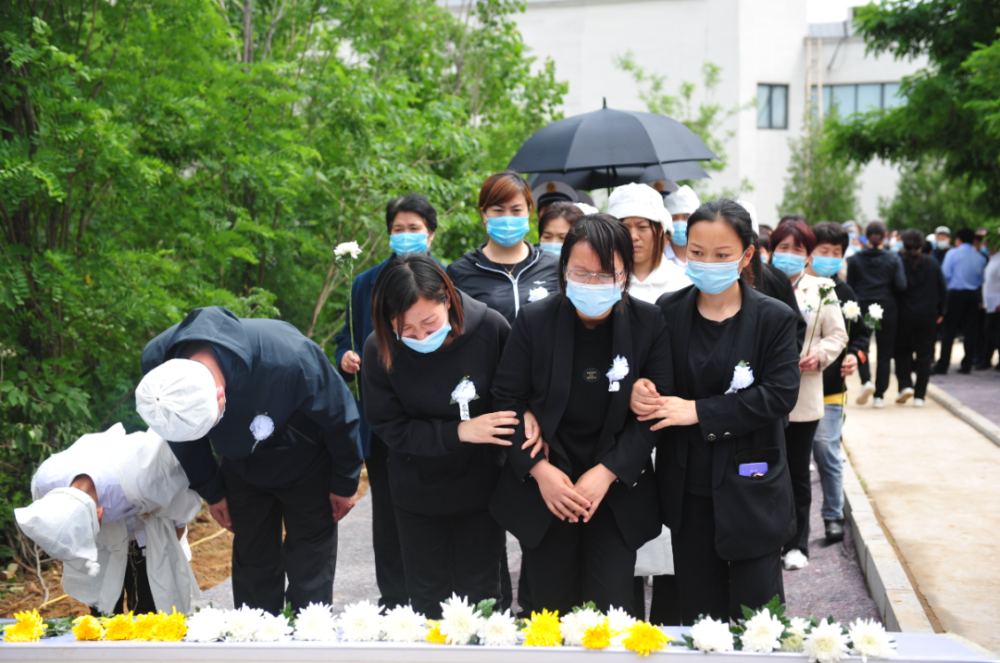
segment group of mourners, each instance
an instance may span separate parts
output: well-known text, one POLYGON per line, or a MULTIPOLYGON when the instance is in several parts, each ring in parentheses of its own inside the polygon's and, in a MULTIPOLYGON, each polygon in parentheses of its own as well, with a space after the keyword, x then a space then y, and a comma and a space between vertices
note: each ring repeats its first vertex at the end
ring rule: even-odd
POLYGON ((518 539, 522 552, 517 601, 522 610, 568 610, 589 601, 645 618, 645 576, 653 576, 650 622, 691 625, 702 614, 728 621, 783 594, 782 571, 808 565, 811 454, 822 479, 827 542, 844 539, 840 439, 847 375, 866 369, 869 332, 862 319, 847 326, 839 303, 860 298, 849 284, 869 266, 844 268, 852 237, 842 225, 789 217, 770 233, 758 226, 752 204, 720 198, 702 204, 688 186, 665 194, 643 183, 618 187, 601 214, 565 184, 549 182, 533 190, 521 175, 505 170, 483 182, 477 204, 487 240, 445 267, 433 257, 438 220, 434 206, 417 193, 392 200, 385 209, 390 257, 353 279, 350 317, 338 339, 335 363, 291 325, 277 320, 241 319, 221 307, 198 308, 145 346, 135 406, 150 430, 129 435, 121 425, 85 438, 43 462, 32 482, 33 504, 15 511, 21 529, 53 558, 65 560, 65 590, 100 612, 189 609, 196 591, 184 529, 205 500, 218 523, 233 532, 233 602, 273 612, 332 601, 338 522, 354 507, 363 463, 370 483, 376 578, 384 606, 408 605, 434 619, 452 593, 509 607, 514 595, 506 552, 507 532, 518 539), (525 241, 537 211, 539 245, 525 241))

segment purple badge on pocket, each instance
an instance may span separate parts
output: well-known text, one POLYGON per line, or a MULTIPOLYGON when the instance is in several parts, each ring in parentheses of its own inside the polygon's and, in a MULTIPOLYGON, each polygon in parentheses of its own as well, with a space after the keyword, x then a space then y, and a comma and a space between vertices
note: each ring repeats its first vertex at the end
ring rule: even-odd
POLYGON ((765 475, 769 468, 768 463, 764 462, 760 462, 756 463, 748 463, 739 465, 739 476, 751 477, 757 474, 765 475))

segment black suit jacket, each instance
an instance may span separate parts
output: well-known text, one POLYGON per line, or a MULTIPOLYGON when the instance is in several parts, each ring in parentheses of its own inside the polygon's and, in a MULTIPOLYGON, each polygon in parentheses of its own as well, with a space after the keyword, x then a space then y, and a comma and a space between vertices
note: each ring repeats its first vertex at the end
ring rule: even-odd
MULTIPOLYGON (((735 367, 741 361, 748 361, 755 377, 751 386, 735 393, 695 401, 700 423, 689 427, 665 429, 657 450, 657 476, 665 524, 675 532, 680 530, 689 438, 713 447, 712 495, 714 503, 717 554, 728 560, 753 559, 775 551, 793 536, 796 528, 792 489, 787 465, 783 421, 796 404, 800 381, 796 332, 798 314, 779 301, 758 293, 740 280, 743 300, 734 346, 718 350, 727 354, 727 365, 735 367), (766 461, 770 467, 764 478, 754 479, 738 475, 738 465, 766 461)), ((686 370, 691 328, 699 291, 694 286, 662 296, 656 303, 661 307, 670 333, 677 397, 692 399, 692 392, 686 370)))
MULTIPOLYGON (((559 428, 570 394, 576 310, 567 297, 558 294, 522 308, 509 337, 492 386, 495 411, 515 410, 523 423, 517 426, 490 508, 493 517, 530 549, 539 545, 553 519, 530 472, 541 456, 532 457, 520 448, 524 441, 523 412, 529 408, 539 420, 544 439, 550 444, 550 462, 569 475, 571 463, 559 439, 559 428)), ((612 314, 612 355, 626 357, 630 371, 612 397, 604 426, 597 443, 595 458, 617 476, 599 508, 611 508, 627 545, 634 550, 660 533, 659 501, 650 458, 657 436, 628 409, 632 386, 638 376, 652 380, 662 394, 673 394, 673 373, 668 334, 659 308, 632 298, 615 305, 612 314)))

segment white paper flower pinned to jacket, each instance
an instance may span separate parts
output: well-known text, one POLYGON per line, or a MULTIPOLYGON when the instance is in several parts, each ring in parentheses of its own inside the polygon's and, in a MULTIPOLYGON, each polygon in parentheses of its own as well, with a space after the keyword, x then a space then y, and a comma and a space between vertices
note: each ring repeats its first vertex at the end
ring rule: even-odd
POLYGON ((620 388, 620 381, 624 379, 629 373, 629 365, 627 359, 619 355, 614 358, 612 367, 606 374, 610 382, 609 388, 609 392, 617 392, 620 388))
POLYGON ((529 303, 535 302, 545 298, 549 296, 549 291, 543 286, 540 285, 529 290, 528 299, 529 303))
POLYGON ((745 389, 752 385, 754 381, 754 374, 747 361, 740 361, 738 365, 734 368, 734 372, 730 387, 725 393, 725 395, 734 394, 740 390, 745 389))
POLYGON ((274 421, 264 413, 263 415, 256 415, 252 421, 249 428, 255 440, 254 449, 261 442, 269 438, 274 433, 274 421))

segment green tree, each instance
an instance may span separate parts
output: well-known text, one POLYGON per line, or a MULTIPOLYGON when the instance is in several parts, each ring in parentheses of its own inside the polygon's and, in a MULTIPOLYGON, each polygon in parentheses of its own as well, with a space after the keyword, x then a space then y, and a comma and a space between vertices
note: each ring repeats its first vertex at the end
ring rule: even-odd
POLYGON ((879 213, 891 228, 902 229, 913 227, 927 233, 932 233, 937 226, 944 225, 954 229, 964 226, 977 227, 985 224, 989 211, 983 207, 981 192, 982 185, 978 183, 970 184, 947 176, 939 163, 929 160, 919 163, 906 164, 902 166, 896 192, 892 198, 879 198, 879 213))
POLYGON ((837 125, 835 133, 836 150, 863 164, 875 157, 901 164, 931 160, 939 164, 947 180, 972 185, 977 207, 988 210, 993 225, 1000 216, 1000 109, 996 93, 1000 79, 1000 43, 997 39, 1000 26, 1000 6, 992 0, 925 0, 917 3, 906 0, 887 0, 858 9, 855 26, 867 43, 868 53, 889 53, 898 59, 926 55, 930 66, 902 80, 901 91, 908 101, 902 106, 857 115, 837 125))
POLYGON ((822 124, 815 113, 809 112, 804 120, 804 129, 799 138, 789 140, 791 152, 782 202, 777 209, 778 217, 788 214, 802 214, 812 222, 824 220, 839 222, 857 219, 859 215, 857 196, 859 167, 848 159, 832 150, 830 134, 830 123, 822 124))

